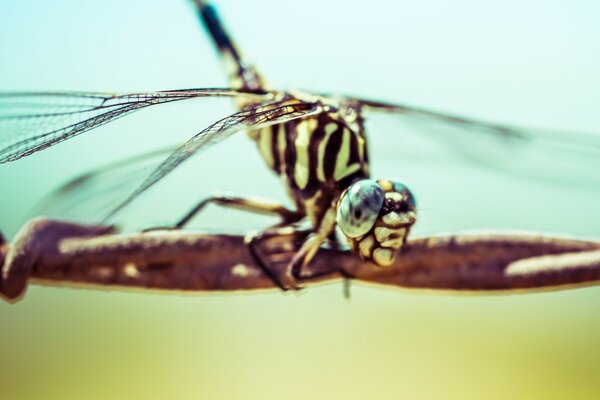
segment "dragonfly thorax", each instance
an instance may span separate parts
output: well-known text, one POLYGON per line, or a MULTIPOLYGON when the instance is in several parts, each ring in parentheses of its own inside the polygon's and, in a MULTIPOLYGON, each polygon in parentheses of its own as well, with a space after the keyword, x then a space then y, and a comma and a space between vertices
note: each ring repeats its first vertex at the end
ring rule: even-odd
POLYGON ((263 158, 269 167, 280 176, 288 192, 300 211, 304 212, 314 225, 318 225, 326 210, 336 203, 341 193, 353 182, 369 176, 367 144, 361 117, 356 110, 336 107, 332 104, 323 104, 326 110, 331 110, 317 115, 271 126, 249 134, 256 142, 263 158))

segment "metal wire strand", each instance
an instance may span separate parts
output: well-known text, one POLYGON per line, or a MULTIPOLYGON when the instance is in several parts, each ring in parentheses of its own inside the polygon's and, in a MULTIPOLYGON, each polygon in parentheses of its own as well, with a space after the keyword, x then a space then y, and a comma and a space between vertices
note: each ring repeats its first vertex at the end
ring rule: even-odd
MULTIPOLYGON (((111 227, 87 226, 47 219, 36 219, 25 225, 11 243, 0 244, 0 261, 2 276, 0 291, 7 300, 14 301, 22 296, 29 282, 57 286, 88 286, 99 288, 202 292, 274 289, 273 283, 254 262, 242 237, 234 235, 211 235, 181 230, 126 234, 111 234, 111 227)), ((485 293, 500 291, 508 293, 579 287, 595 284, 600 280, 600 241, 547 236, 537 233, 528 234, 505 232, 473 233, 464 232, 450 235, 417 238, 409 241, 403 253, 391 268, 379 268, 370 263, 361 261, 354 253, 341 249, 321 249, 309 267, 314 272, 336 269, 343 272, 312 280, 308 284, 342 279, 342 275, 354 277, 356 281, 374 283, 390 287, 485 293)), ((295 243, 283 236, 272 245, 286 249, 292 255, 295 243)))

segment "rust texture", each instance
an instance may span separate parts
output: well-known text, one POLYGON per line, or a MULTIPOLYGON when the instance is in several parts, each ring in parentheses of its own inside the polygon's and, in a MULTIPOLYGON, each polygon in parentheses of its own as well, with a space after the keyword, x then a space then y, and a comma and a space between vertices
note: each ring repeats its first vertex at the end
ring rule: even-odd
MULTIPOLYGON (((35 219, 25 225, 11 243, 5 243, 0 234, 0 262, 1 268, 0 292, 6 300, 21 298, 29 282, 52 285, 85 284, 116 288, 125 287, 186 291, 229 291, 274 288, 273 284, 255 263, 240 235, 213 235, 180 230, 125 234, 113 234, 111 227, 91 227, 48 219, 35 219)), ((487 233, 465 233, 412 239, 391 268, 381 268, 362 260, 348 250, 322 249, 309 267, 316 272, 340 269, 357 280, 398 287, 451 290, 455 291, 530 290, 588 285, 600 280, 600 241, 548 236, 537 234, 491 232, 487 233)), ((285 237, 276 245, 292 254, 295 243, 285 243, 285 237)), ((313 282, 341 279, 340 273, 334 273, 313 282)), ((289 258, 284 257, 274 265, 282 267, 289 258)))

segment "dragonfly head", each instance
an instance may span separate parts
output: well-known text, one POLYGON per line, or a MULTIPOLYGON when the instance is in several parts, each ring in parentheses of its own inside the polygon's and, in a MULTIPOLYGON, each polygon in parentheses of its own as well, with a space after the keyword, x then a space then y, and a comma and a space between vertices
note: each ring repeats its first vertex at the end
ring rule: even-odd
POLYGON ((347 239, 352 249, 358 253, 362 259, 373 260, 378 266, 389 266, 393 264, 397 250, 403 246, 411 228, 416 220, 416 205, 414 197, 408 188, 402 183, 385 180, 378 180, 364 179, 355 182, 342 193, 338 202, 336 220, 338 226, 347 239))

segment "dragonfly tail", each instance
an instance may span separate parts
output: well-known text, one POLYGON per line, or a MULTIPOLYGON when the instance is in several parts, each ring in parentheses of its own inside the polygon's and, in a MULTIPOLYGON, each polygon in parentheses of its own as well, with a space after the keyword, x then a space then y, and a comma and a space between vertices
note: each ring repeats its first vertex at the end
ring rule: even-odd
POLYGON ((196 7, 200 20, 212 38, 227 69, 229 79, 233 88, 241 88, 249 90, 263 90, 267 89, 264 79, 262 77, 251 64, 246 61, 226 30, 214 6, 207 1, 201 0, 192 0, 196 7))

